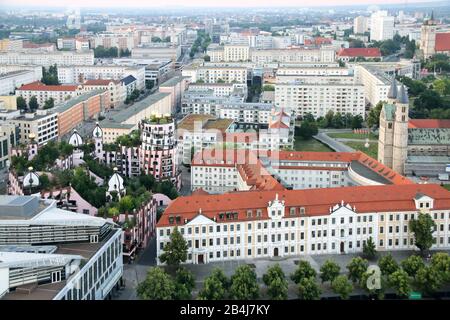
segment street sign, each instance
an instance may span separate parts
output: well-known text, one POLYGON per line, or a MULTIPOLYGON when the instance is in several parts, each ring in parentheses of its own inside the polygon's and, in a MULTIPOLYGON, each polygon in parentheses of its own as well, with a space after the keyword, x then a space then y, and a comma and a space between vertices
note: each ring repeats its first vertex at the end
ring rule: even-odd
POLYGON ((420 292, 411 292, 409 296, 409 299, 414 300, 418 300, 422 299, 422 296, 420 292))

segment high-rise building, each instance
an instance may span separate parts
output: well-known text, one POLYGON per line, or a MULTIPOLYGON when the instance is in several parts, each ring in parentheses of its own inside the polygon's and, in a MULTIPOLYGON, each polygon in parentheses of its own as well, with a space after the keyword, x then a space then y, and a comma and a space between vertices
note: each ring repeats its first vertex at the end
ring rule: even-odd
POLYGON ((432 15, 430 19, 424 21, 424 22, 421 28, 420 47, 423 52, 423 57, 428 58, 435 54, 436 33, 437 27, 432 15))
POLYGON ((371 15, 370 34, 370 41, 381 41, 391 39, 394 37, 394 16, 389 16, 387 11, 377 11, 371 15))
POLYGON ((356 34, 363 34, 369 30, 369 18, 364 16, 359 16, 354 19, 354 28, 353 33, 356 34))

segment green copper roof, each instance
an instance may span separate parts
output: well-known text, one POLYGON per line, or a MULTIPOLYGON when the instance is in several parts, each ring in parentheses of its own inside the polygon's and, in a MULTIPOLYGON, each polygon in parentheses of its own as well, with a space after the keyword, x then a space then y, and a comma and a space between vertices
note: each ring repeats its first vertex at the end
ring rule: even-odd
POLYGON ((388 121, 392 121, 394 120, 394 116, 396 108, 396 106, 392 104, 384 104, 383 107, 385 119, 388 121))

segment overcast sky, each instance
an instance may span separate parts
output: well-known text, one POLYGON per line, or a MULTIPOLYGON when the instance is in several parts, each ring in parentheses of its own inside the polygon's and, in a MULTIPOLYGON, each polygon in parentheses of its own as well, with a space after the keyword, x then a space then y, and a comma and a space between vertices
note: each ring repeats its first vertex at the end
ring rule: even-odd
POLYGON ((71 7, 75 6, 84 7, 163 7, 171 6, 184 7, 251 7, 286 6, 299 7, 324 5, 322 6, 356 4, 360 5, 395 4, 407 4, 417 2, 431 2, 432 0, 342 0, 11 0, 0 0, 0 5, 29 6, 40 6, 71 7))

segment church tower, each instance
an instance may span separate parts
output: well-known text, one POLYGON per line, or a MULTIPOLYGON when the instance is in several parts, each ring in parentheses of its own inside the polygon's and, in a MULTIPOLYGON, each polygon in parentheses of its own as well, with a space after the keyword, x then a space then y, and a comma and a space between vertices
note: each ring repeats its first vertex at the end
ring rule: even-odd
POLYGON ((378 161, 392 168, 393 158, 393 151, 394 129, 394 121, 395 103, 397 98, 398 92, 398 87, 396 79, 394 78, 391 84, 390 89, 387 96, 388 100, 383 106, 380 114, 379 131, 378 154, 378 161))
POLYGON ((404 166, 407 156, 408 130, 408 124, 409 120, 408 116, 409 110, 409 101, 406 88, 402 85, 399 92, 397 99, 395 111, 394 127, 393 148, 393 156, 392 169, 397 172, 403 175, 404 171, 404 166))
POLYGON ((407 158, 408 124, 409 120, 408 116, 409 108, 409 100, 405 86, 402 84, 399 90, 395 79, 393 79, 388 95, 388 102, 383 105, 380 116, 379 138, 378 149, 378 161, 384 164, 400 174, 404 174, 404 164, 407 158))
POLYGON ((430 19, 425 20, 421 28, 420 48, 423 52, 424 59, 427 59, 435 54, 436 31, 437 31, 436 21, 434 20, 434 16, 433 11, 430 19))

